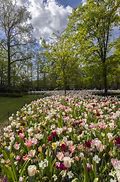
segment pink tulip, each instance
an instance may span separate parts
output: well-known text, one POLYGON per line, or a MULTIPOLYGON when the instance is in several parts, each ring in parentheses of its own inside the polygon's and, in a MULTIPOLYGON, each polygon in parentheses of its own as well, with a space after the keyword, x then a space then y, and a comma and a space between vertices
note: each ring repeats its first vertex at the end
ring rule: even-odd
POLYGON ((32 145, 32 141, 31 140, 27 140, 25 143, 25 144, 29 149, 32 145))

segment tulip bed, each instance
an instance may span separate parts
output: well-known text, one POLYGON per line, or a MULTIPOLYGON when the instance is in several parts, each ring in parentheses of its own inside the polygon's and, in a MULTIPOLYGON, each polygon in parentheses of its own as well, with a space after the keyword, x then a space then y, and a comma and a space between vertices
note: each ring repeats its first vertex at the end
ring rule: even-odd
POLYGON ((3 134, 0 139, 0 162, 1 174, 4 178, 3 181, 14 182, 43 182, 47 181, 52 182, 56 181, 57 182, 120 182, 120 102, 117 98, 89 96, 80 97, 72 96, 52 96, 37 100, 28 105, 26 105, 14 115, 12 115, 9 119, 12 123, 4 129, 3 134))

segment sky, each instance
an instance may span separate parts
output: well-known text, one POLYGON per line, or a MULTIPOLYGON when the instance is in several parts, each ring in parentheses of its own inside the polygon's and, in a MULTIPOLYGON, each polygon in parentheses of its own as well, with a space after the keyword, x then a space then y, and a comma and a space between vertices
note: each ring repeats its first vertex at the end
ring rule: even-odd
MULTIPOLYGON (((68 20, 68 16, 72 13, 73 8, 75 8, 81 4, 86 2, 86 0, 17 0, 18 5, 25 5, 30 12, 32 17, 31 22, 34 28, 34 35, 37 40, 40 40, 40 38, 45 38, 43 39, 49 40, 53 35, 53 33, 59 34, 60 33, 66 28, 68 20)), ((112 37, 114 37, 118 36, 118 30, 115 30, 113 34, 114 36, 112 37)))
POLYGON ((76 8, 81 2, 81 0, 57 0, 58 2, 64 6, 67 6, 68 5, 74 8, 76 8))
POLYGON ((61 33, 66 27, 68 21, 68 17, 71 13, 73 8, 75 8, 83 1, 81 0, 17 0, 18 5, 26 5, 32 16, 32 18, 31 22, 34 28, 34 35, 38 40, 41 37, 45 39, 50 39, 48 38, 52 37, 53 33, 61 33))

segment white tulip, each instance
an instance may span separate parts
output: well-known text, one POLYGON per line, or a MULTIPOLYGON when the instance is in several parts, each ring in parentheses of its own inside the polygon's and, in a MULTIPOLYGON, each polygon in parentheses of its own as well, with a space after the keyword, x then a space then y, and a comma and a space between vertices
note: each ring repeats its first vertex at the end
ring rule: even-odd
POLYGON ((29 166, 28 167, 28 174, 30 177, 35 176, 35 175, 37 171, 37 167, 35 165, 31 165, 29 166))

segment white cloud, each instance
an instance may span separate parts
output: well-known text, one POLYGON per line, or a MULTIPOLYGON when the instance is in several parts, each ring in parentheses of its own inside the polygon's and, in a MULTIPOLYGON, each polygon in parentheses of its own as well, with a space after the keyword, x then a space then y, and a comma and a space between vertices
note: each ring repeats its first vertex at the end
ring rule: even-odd
POLYGON ((83 5, 86 4, 86 0, 82 0, 82 3, 83 5))
MULTIPOLYGON (((17 0, 17 4, 20 6, 24 4, 25 6, 28 2, 28 0, 17 0)), ((14 1, 15 0, 13 0, 13 1, 14 1)))
POLYGON ((47 39, 54 33, 58 32, 62 32, 65 28, 67 24, 68 15, 72 12, 72 8, 69 6, 65 7, 61 6, 56 3, 56 0, 18 0, 17 2, 20 6, 21 5, 26 3, 26 1, 30 3, 29 4, 28 11, 30 11, 32 18, 31 22, 34 28, 34 34, 37 39, 40 39, 40 37, 47 39))

